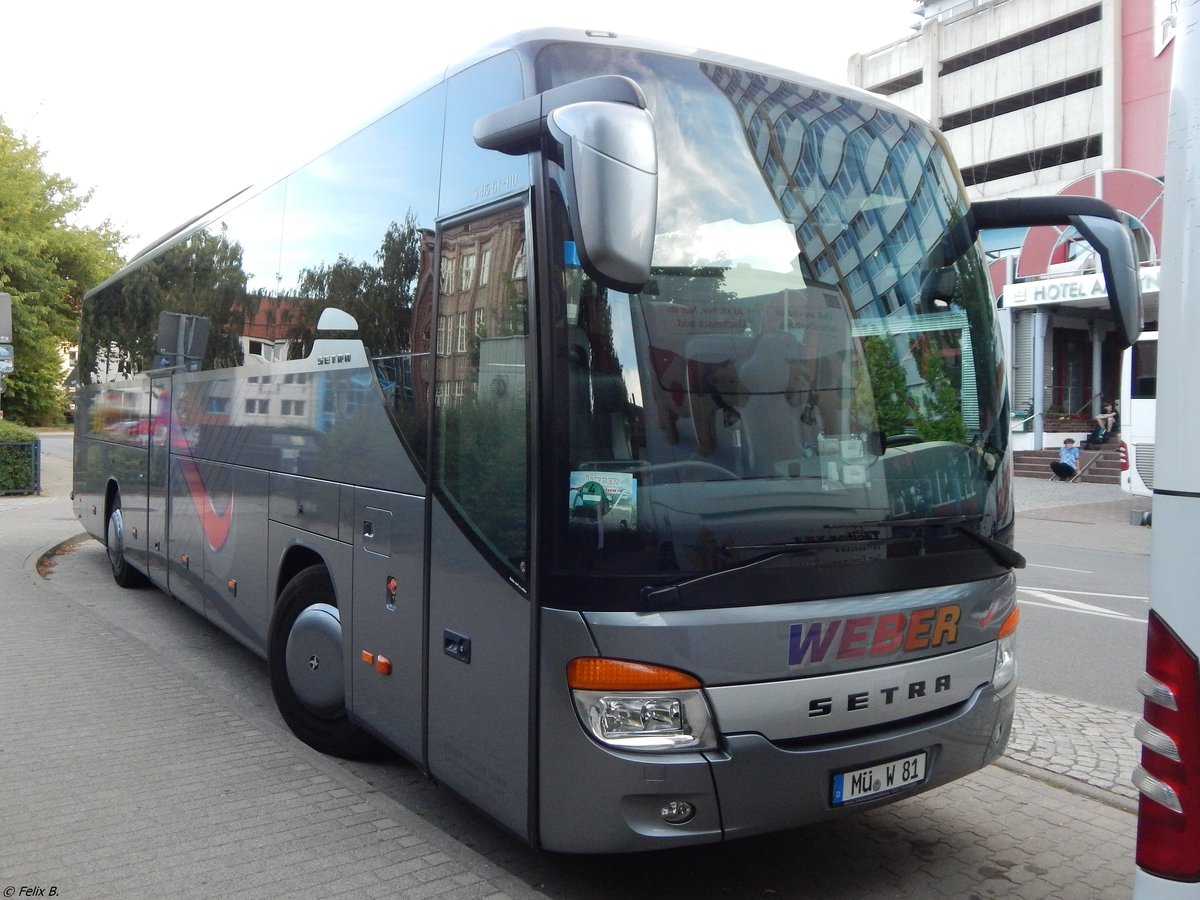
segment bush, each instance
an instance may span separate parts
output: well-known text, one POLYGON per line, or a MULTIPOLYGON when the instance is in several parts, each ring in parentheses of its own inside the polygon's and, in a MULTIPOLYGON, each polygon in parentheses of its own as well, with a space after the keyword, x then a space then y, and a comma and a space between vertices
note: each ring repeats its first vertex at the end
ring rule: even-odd
POLYGON ((0 420, 0 492, 32 492, 34 488, 33 455, 28 447, 18 446, 4 446, 13 443, 33 443, 36 439, 36 434, 32 431, 16 424, 0 420))

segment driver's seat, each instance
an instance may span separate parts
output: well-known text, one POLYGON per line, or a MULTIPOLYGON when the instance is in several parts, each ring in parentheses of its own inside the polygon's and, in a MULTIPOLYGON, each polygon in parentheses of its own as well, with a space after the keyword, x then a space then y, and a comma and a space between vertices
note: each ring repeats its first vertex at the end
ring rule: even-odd
POLYGON ((777 464, 798 457, 800 444, 800 424, 796 396, 804 386, 798 383, 800 348, 795 335, 784 331, 772 331, 761 335, 749 357, 741 366, 740 379, 746 398, 741 413, 750 451, 749 473, 760 476, 782 474, 777 464))

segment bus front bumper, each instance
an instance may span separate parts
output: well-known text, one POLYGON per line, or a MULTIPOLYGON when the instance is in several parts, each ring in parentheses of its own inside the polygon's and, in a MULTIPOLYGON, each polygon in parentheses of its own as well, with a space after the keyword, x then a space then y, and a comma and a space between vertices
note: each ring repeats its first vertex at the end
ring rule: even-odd
POLYGON ((1015 704, 1015 682, 998 692, 986 684, 949 709, 885 727, 839 735, 798 745, 771 741, 756 733, 723 734, 720 751, 658 756, 615 753, 588 740, 585 747, 570 740, 542 759, 543 787, 540 822, 540 845, 547 850, 578 853, 633 852, 715 842, 793 828, 875 807, 941 785, 975 772, 1001 755, 1008 741, 1015 704), (834 794, 835 777, 923 755, 923 778, 907 787, 838 804, 834 794))
POLYGON ((754 734, 726 735, 722 753, 708 754, 720 803, 723 837, 729 839, 790 828, 882 805, 961 778, 992 762, 1002 754, 1009 738, 1015 703, 1013 685, 999 695, 987 685, 978 689, 966 702, 942 714, 864 734, 845 735, 821 743, 781 746, 754 734), (868 795, 862 799, 837 802, 835 777, 873 769, 882 773, 890 763, 913 759, 923 754, 923 778, 911 785, 868 795))

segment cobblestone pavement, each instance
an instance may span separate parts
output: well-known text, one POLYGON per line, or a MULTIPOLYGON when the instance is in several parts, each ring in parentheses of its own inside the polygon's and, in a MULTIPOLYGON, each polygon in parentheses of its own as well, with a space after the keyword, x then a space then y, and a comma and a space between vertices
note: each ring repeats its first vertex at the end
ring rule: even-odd
MULTIPOLYGON (((40 576, 42 555, 81 532, 67 499, 70 462, 43 467, 43 497, 0 497, 0 687, 0 891, 4 896, 113 897, 389 897, 485 900, 542 896, 518 879, 388 797, 374 795, 336 761, 282 737, 283 729, 258 717, 255 709, 199 680, 178 663, 187 645, 153 646, 90 612, 86 583, 40 576)), ((204 630, 182 640, 204 640, 204 630)))
POLYGON ((1126 799, 1136 807, 1137 793, 1130 780, 1133 769, 1140 759, 1140 746, 1132 735, 1138 716, 1122 710, 1082 703, 1071 699, 1019 688, 1012 734, 1006 753, 1006 759, 1033 766, 1126 799))

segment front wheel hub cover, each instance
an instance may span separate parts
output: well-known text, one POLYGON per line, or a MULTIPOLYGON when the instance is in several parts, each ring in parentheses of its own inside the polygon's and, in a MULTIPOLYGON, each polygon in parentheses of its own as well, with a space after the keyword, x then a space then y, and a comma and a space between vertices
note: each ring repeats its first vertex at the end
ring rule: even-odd
POLYGON ((342 635, 338 608, 320 602, 307 607, 295 619, 288 636, 285 654, 286 671, 290 685, 300 703, 316 715, 333 718, 343 713, 345 700, 343 668, 342 635))

